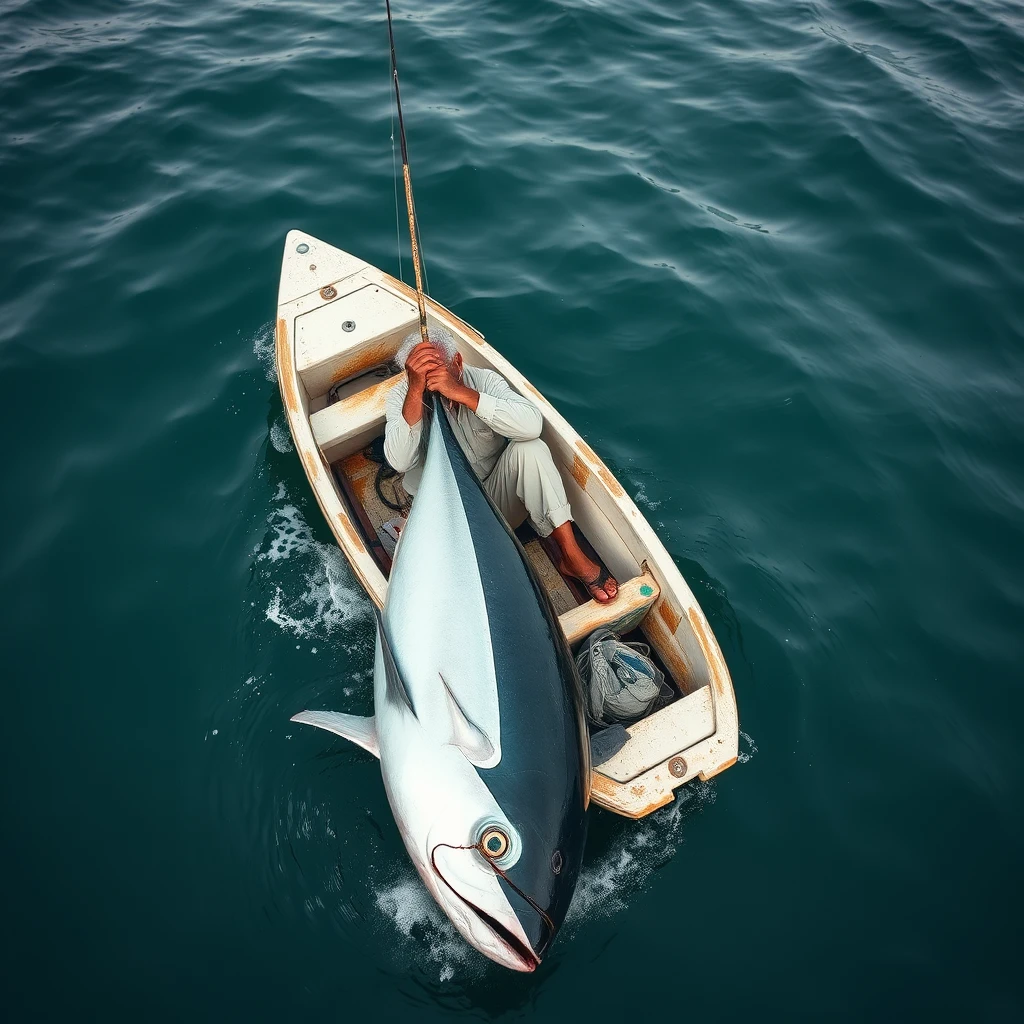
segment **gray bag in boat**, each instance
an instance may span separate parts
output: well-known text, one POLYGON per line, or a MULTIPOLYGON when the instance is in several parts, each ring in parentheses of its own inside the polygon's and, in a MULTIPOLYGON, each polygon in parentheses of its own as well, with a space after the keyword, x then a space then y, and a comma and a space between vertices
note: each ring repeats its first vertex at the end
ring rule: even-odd
POLYGON ((576 662, 587 689, 587 713, 592 723, 605 726, 636 721, 649 713, 664 687, 664 673, 649 659, 650 649, 646 644, 621 642, 618 635, 605 626, 594 632, 583 644, 576 658, 576 662))

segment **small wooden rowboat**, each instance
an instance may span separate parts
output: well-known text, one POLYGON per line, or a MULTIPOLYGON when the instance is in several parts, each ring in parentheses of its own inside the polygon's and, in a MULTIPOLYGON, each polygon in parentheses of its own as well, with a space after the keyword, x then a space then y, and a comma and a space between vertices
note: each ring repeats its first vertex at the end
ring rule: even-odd
MULTIPOLYGON (((516 531, 554 602, 564 634, 574 649, 600 625, 649 644, 673 691, 650 715, 629 728, 630 739, 618 753, 593 771, 592 797, 598 805, 636 819, 672 801, 675 789, 696 778, 708 779, 732 765, 738 757, 738 720, 732 681, 716 639, 698 603, 668 553, 625 490, 590 447, 534 387, 472 327, 428 297, 427 314, 452 332, 466 363, 495 370, 543 411, 545 439, 563 478, 582 541, 621 583, 618 597, 605 605, 589 599, 574 580, 561 577, 544 543, 525 526, 516 531)), ((276 362, 280 389, 291 433, 313 491, 338 543, 373 603, 383 607, 391 562, 377 532, 394 514, 379 498, 388 485, 378 480, 378 464, 363 453, 384 430, 386 397, 402 376, 391 361, 401 340, 419 325, 416 290, 356 257, 300 231, 287 235, 281 275, 276 326, 276 362)))

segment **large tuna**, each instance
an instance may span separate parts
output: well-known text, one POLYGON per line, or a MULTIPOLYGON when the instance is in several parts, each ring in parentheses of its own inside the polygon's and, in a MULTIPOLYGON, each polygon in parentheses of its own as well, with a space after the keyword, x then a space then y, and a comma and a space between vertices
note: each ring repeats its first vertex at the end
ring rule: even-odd
POLYGON ((379 757, 387 796, 410 857, 430 892, 463 936, 487 957, 514 970, 534 971, 565 917, 576 885, 585 839, 590 766, 577 671, 548 599, 523 550, 479 484, 453 434, 438 397, 434 396, 424 471, 409 520, 399 542, 382 617, 378 616, 374 677, 375 717, 363 718, 338 713, 305 711, 292 720, 323 728, 354 741, 379 757))

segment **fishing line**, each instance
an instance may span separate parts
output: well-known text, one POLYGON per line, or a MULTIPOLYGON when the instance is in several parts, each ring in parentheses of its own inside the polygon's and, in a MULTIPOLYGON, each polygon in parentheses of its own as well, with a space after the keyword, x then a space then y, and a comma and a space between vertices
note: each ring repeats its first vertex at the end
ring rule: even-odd
POLYGON ((426 309, 426 302, 423 287, 420 242, 414 203, 406 137, 401 101, 390 0, 385 0, 389 34, 391 66, 403 166, 403 176, 415 281, 420 333, 422 342, 429 342, 426 309))
POLYGON ((393 169, 393 179, 396 219, 396 235, 399 270, 399 279, 404 282, 404 276, 402 260, 402 247, 401 243, 398 183, 397 153, 395 135, 395 109, 394 96, 391 90, 391 78, 392 74, 391 61, 389 56, 389 108, 391 121, 390 128, 390 134, 392 145, 393 169))
POLYGON ((430 856, 432 866, 437 874, 453 893, 465 902, 472 906, 447 880, 437 865, 435 859, 436 850, 441 847, 460 850, 475 850, 481 854, 489 865, 542 919, 550 933, 554 933, 555 927, 550 917, 533 899, 522 890, 510 879, 505 871, 498 866, 487 852, 482 840, 470 845, 456 845, 444 843, 438 843, 432 848, 430 856))

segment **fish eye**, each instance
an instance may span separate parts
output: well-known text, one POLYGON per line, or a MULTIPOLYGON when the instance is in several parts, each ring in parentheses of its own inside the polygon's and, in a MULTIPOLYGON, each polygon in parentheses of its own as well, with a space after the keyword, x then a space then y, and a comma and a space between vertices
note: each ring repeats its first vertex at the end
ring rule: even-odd
POLYGON ((499 860, 508 852, 510 845, 509 837, 503 830, 494 826, 490 826, 483 831, 479 843, 480 849, 490 860, 499 860))

